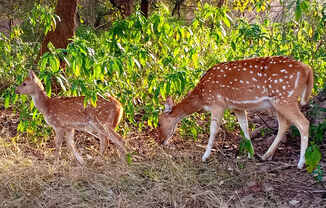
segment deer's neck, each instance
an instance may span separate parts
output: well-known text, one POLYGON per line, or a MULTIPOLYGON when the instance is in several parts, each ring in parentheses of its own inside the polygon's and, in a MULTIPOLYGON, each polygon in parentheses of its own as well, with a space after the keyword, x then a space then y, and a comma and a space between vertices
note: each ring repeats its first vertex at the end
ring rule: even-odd
POLYGON ((198 96, 192 93, 189 94, 189 95, 185 97, 182 101, 174 106, 172 110, 171 115, 179 121, 183 118, 195 112, 202 110, 201 104, 200 103, 200 99, 199 101, 198 96))
POLYGON ((40 89, 38 89, 36 93, 32 95, 31 96, 35 106, 42 114, 46 114, 47 112, 47 105, 48 101, 50 98, 46 95, 45 91, 44 91, 40 89))

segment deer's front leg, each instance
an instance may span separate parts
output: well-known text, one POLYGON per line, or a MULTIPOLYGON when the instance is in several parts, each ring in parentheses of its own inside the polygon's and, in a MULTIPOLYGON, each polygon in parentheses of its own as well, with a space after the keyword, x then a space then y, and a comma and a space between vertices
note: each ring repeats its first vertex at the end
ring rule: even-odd
MULTIPOLYGON (((233 110, 236 115, 237 118, 240 125, 240 127, 242 130, 244 134, 245 138, 246 139, 250 141, 251 148, 253 151, 254 153, 254 149, 252 145, 251 138, 250 140, 249 128, 247 116, 247 112, 246 111, 234 110, 233 110)), ((251 155, 249 151, 248 154, 248 158, 251 158, 251 155)))
POLYGON ((55 128, 56 135, 55 138, 55 144, 56 148, 55 155, 55 160, 58 161, 60 157, 61 153, 61 148, 65 132, 64 133, 64 129, 60 128, 55 128))
POLYGON ((74 129, 68 129, 64 132, 66 132, 66 142, 69 147, 73 153, 78 162, 82 165, 85 163, 83 159, 78 152, 75 146, 73 138, 74 136, 74 129))
POLYGON ((209 156, 210 155, 214 140, 215 140, 216 133, 219 131, 220 127, 220 121, 222 117, 224 111, 221 109, 216 110, 218 111, 212 112, 211 118, 210 129, 210 135, 208 143, 204 154, 202 157, 202 160, 204 163, 209 156))

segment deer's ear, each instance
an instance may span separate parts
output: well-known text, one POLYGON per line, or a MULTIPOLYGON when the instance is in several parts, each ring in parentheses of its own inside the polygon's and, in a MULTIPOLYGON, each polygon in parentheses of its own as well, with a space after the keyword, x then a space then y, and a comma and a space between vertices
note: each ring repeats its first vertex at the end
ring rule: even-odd
POLYGON ((36 76, 34 72, 31 70, 29 70, 29 78, 33 80, 34 80, 36 76))
POLYGON ((164 113, 170 113, 172 110, 173 105, 174 105, 172 97, 168 96, 170 97, 167 97, 166 103, 164 104, 165 108, 164 113))

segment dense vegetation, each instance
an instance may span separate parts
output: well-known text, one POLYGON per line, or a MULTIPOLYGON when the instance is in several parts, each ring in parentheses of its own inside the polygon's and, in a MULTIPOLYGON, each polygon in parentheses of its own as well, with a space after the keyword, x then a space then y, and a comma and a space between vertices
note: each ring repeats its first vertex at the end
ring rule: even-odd
MULTIPOLYGON (((163 5, 146 18, 139 12, 123 19, 117 18, 109 28, 104 30, 96 30, 83 24, 79 27, 72 43, 65 49, 56 49, 52 47, 51 52, 44 54, 36 66, 35 60, 39 52, 40 42, 38 36, 33 38, 32 34, 43 34, 53 29, 58 18, 48 6, 38 4, 27 14, 28 18, 19 26, 14 27, 9 36, 0 33, 0 94, 0 101, 6 108, 12 107, 20 112, 19 131, 28 133, 32 139, 46 138, 50 131, 44 124, 41 116, 26 96, 18 96, 15 92, 16 85, 21 83, 29 69, 37 70, 49 96, 56 94, 66 96, 86 95, 85 104, 96 105, 97 95, 109 92, 120 100, 124 107, 124 122, 120 126, 120 132, 125 135, 131 129, 155 128, 163 102, 169 94, 177 100, 182 99, 196 84, 208 68, 217 63, 252 57, 283 55, 291 56, 311 66, 314 70, 315 79, 314 96, 325 87, 326 77, 326 5, 315 1, 300 1, 284 6, 282 21, 274 21, 267 15, 256 16, 254 20, 240 17, 231 12, 240 11, 244 8, 225 6, 218 8, 208 4, 198 4, 194 19, 190 22, 171 16, 171 11, 163 5), (60 59, 67 63, 64 71, 60 67, 60 59)), ((196 139, 199 132, 208 131, 196 122, 201 119, 205 119, 209 115, 196 114, 182 122, 181 135, 190 134, 196 139)), ((228 111, 224 117, 228 121, 225 125, 230 129, 235 128, 235 119, 228 111)), ((265 4, 259 4, 254 9, 258 12, 266 12, 265 4)), ((319 162, 318 146, 309 149, 319 162)), ((323 135, 313 136, 312 143, 321 143, 323 135)))

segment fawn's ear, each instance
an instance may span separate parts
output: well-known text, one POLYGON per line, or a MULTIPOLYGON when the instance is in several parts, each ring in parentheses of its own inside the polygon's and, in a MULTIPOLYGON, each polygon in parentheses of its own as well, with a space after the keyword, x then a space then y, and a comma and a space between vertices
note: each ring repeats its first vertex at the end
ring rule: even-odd
POLYGON ((164 103, 165 108, 164 113, 170 113, 172 110, 172 108, 174 104, 172 97, 169 96, 170 97, 167 97, 165 105, 164 103))
POLYGON ((36 74, 31 70, 29 70, 29 78, 32 80, 34 80, 36 76, 36 74))

